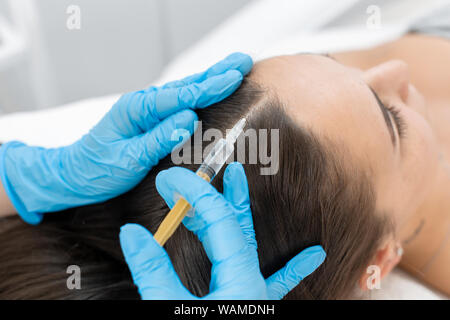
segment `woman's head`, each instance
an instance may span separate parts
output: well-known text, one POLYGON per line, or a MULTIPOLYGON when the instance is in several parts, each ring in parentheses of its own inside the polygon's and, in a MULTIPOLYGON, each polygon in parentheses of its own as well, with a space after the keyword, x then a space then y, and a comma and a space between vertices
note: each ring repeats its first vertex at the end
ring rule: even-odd
MULTIPOLYGON (((381 109, 367 84, 375 90, 380 90, 374 79, 381 79, 375 70, 362 74, 344 67, 325 57, 303 55, 270 59, 257 64, 251 75, 234 95, 212 107, 198 111, 203 130, 214 128, 224 132, 243 116, 247 117, 247 129, 275 129, 279 129, 278 171, 272 175, 261 175, 261 163, 244 165, 248 180, 261 269, 266 277, 281 267, 291 258, 306 247, 321 243, 328 255, 322 266, 298 286, 288 297, 295 298, 347 298, 352 292, 355 285, 363 279, 368 265, 379 262, 385 271, 391 267, 386 258, 386 241, 396 231, 392 228, 402 216, 399 201, 390 195, 400 193, 400 187, 412 194, 417 191, 402 180, 411 178, 405 169, 413 163, 411 154, 397 137, 396 128, 390 134, 381 109)), ((133 285, 119 246, 118 237, 120 226, 129 222, 142 224, 154 233, 168 210, 155 188, 155 177, 158 172, 173 165, 169 155, 154 168, 142 183, 129 193, 100 205, 78 208, 62 213, 47 214, 42 225, 35 227, 28 226, 14 219, 4 219, 0 225, 0 254, 7 262, 0 264, 0 296, 7 298, 57 297, 62 298, 137 298, 137 292, 133 285), (66 269, 70 264, 81 267, 82 290, 68 290, 66 269)), ((203 295, 208 291, 210 265, 197 239, 181 226, 165 246, 182 281, 194 294, 203 295)), ((393 87, 389 85, 381 98, 396 102, 394 93, 388 94, 393 87)), ((213 183, 221 191, 221 174, 213 183)), ((417 172, 417 179, 423 183, 427 180, 417 172)), ((410 115, 420 128, 418 116, 410 115)), ((428 145, 415 138, 419 147, 428 145)), ((192 170, 196 165, 185 165, 192 170)))
POLYGON ((358 167, 366 173, 374 191, 377 212, 387 215, 395 225, 394 233, 387 237, 373 263, 380 266, 384 275, 400 260, 395 251, 396 243, 410 236, 410 228, 405 226, 423 202, 436 176, 436 171, 439 155, 436 141, 428 122, 424 99, 409 81, 408 67, 403 61, 389 61, 365 71, 346 67, 327 56, 309 55, 298 55, 277 57, 265 60, 255 66, 252 76, 255 80, 272 89, 285 104, 287 113, 300 126, 312 132, 326 144, 330 144, 337 148, 339 158, 350 166, 358 167))

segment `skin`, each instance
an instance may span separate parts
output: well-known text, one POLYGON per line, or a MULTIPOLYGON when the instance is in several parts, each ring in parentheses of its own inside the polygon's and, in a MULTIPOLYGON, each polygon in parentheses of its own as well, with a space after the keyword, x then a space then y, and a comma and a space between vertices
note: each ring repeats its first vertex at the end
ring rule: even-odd
POLYGON ((2 183, 0 183, 0 218, 3 217, 15 214, 15 210, 14 207, 8 197, 2 183))
POLYGON ((401 267, 420 279, 450 296, 450 278, 448 265, 450 264, 450 162, 450 90, 448 90, 450 81, 450 70, 442 66, 450 66, 450 41, 438 37, 416 34, 410 34, 390 43, 369 50, 340 53, 333 55, 338 61, 350 67, 366 70, 373 68, 384 61, 399 59, 408 66, 409 79, 423 95, 426 101, 425 106, 425 118, 432 130, 438 144, 442 157, 437 168, 438 172, 426 199, 419 207, 403 228, 403 245, 405 253, 400 263, 401 267))
MULTIPOLYGON (((381 267, 383 277, 397 264, 426 283, 450 295, 450 276, 448 266, 450 262, 450 165, 450 89, 450 72, 441 67, 450 65, 450 42, 426 36, 410 35, 388 44, 366 51, 341 53, 333 55, 337 61, 326 57, 311 55, 283 56, 265 60, 256 64, 250 77, 272 90, 285 103, 288 113, 300 124, 344 149, 349 165, 356 164, 364 169, 370 176, 376 191, 378 210, 391 216, 395 224, 395 232, 385 239, 372 263, 381 267), (405 136, 394 147, 392 138, 376 100, 368 85, 376 92, 385 105, 394 105, 407 125, 405 136), (401 246, 405 250, 402 258, 397 249, 401 246)), ((0 217, 15 213, 0 183, 0 217)), ((361 278, 360 285, 365 288, 366 275, 361 278)), ((398 140, 398 132, 394 127, 394 133, 398 140)))
MULTIPOLYGON (((402 260, 397 248, 404 247, 407 257, 417 256, 404 263, 421 279, 450 295, 450 285, 441 279, 450 277, 447 267, 429 267, 426 273, 423 267, 441 254, 446 259, 441 251, 449 225, 450 197, 450 177, 442 146, 431 123, 429 111, 423 95, 410 83, 408 64, 399 60, 391 60, 372 67, 364 71, 344 65, 327 57, 312 55, 293 55, 276 57, 256 63, 251 75, 253 79, 274 92, 285 105, 288 113, 302 126, 306 127, 345 151, 344 159, 350 164, 356 164, 368 173, 376 192, 376 205, 379 212, 389 215, 394 222, 395 232, 385 239, 372 263, 380 266, 383 277, 402 260), (385 105, 395 107, 406 126, 404 137, 400 138, 398 128, 394 125, 393 133, 389 131, 382 112, 369 86, 374 90, 385 105), (422 243, 412 246, 413 238, 417 238, 417 231, 433 235, 422 239, 422 243), (424 228, 424 216, 428 221, 424 228)), ((369 274, 362 277, 360 284, 364 290, 369 274)))

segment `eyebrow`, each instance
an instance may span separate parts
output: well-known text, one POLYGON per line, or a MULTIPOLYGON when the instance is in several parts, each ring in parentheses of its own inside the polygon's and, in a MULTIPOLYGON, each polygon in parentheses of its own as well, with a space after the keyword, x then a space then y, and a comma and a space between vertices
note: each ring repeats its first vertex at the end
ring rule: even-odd
POLYGON ((391 140, 394 147, 394 149, 397 144, 397 138, 395 134, 394 127, 393 123, 388 110, 379 97, 375 91, 369 86, 368 86, 371 91, 373 94, 383 115, 386 125, 391 136, 391 140))

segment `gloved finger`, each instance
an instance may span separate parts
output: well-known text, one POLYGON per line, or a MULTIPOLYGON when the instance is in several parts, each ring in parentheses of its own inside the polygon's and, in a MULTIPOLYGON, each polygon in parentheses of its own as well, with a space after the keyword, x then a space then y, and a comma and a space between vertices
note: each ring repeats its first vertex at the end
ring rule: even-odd
POLYGON ((239 52, 231 54, 224 59, 220 61, 206 70, 206 71, 189 76, 183 79, 170 82, 162 86, 162 88, 175 88, 188 85, 194 83, 198 82, 202 82, 208 78, 222 74, 229 70, 236 70, 240 72, 244 76, 249 73, 253 65, 252 59, 249 55, 239 52))
POLYGON ((158 124, 150 131, 140 136, 134 138, 129 144, 129 151, 135 159, 139 159, 141 165, 149 169, 154 166, 163 158, 172 152, 173 149, 192 135, 196 128, 196 122, 198 118, 195 112, 191 110, 184 110, 168 117, 158 124))
POLYGON ((121 227, 120 236, 120 243, 127 263, 131 272, 134 282, 138 288, 142 299, 190 299, 194 298, 182 284, 172 265, 169 257, 165 251, 154 239, 151 233, 142 226, 135 224, 127 224, 121 227))
POLYGON ((232 206, 224 198, 215 188, 191 171, 184 168, 177 167, 173 167, 159 173, 156 179, 156 186, 158 191, 171 208, 174 204, 174 195, 179 194, 191 204, 195 209, 195 213, 194 217, 186 217, 183 222, 187 228, 196 234, 202 243, 209 258, 213 264, 224 260, 244 249, 247 245, 246 241, 238 222, 234 214, 232 206))
POLYGON ((269 277, 266 281, 269 299, 274 300, 282 299, 286 294, 294 288, 306 277, 318 268, 323 262, 325 260, 326 254, 321 246, 317 245, 308 248, 304 250, 299 254, 293 258, 281 269, 269 277))
POLYGON ((256 249, 257 245, 253 223, 252 215, 250 206, 249 189, 244 169, 241 163, 235 162, 228 165, 224 173, 223 183, 224 189, 224 196, 234 208, 234 211, 244 235, 249 245, 256 249))
POLYGON ((150 95, 154 95, 154 111, 159 119, 163 119, 169 115, 184 109, 191 108, 189 109, 204 108, 220 101, 232 94, 241 84, 243 77, 242 73, 236 70, 230 70, 225 73, 210 77, 201 82, 195 82, 185 86, 174 88, 170 88, 153 91, 150 95))
POLYGON ((235 53, 216 64, 204 72, 176 81, 167 84, 161 87, 151 87, 145 90, 128 93, 122 96, 112 109, 96 127, 97 131, 102 132, 106 129, 110 131, 110 139, 123 138, 129 138, 148 131, 169 115, 184 109, 203 108, 220 101, 227 97, 238 88, 243 78, 250 70, 253 64, 252 59, 247 55, 240 53, 235 53))

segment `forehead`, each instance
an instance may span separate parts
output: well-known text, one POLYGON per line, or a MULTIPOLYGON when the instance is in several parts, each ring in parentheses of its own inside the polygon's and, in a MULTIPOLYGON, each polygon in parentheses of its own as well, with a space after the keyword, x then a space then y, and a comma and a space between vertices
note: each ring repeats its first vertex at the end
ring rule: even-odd
POLYGON ((394 152, 389 133, 380 110, 372 93, 362 77, 362 72, 348 68, 327 57, 315 55, 295 55, 276 57, 262 61, 256 64, 250 76, 256 81, 273 92, 286 108, 286 112, 301 126, 313 131, 319 138, 323 137, 332 142, 340 149, 345 148, 359 164, 375 172, 389 169, 384 166, 388 162, 386 157, 393 156, 394 152))

